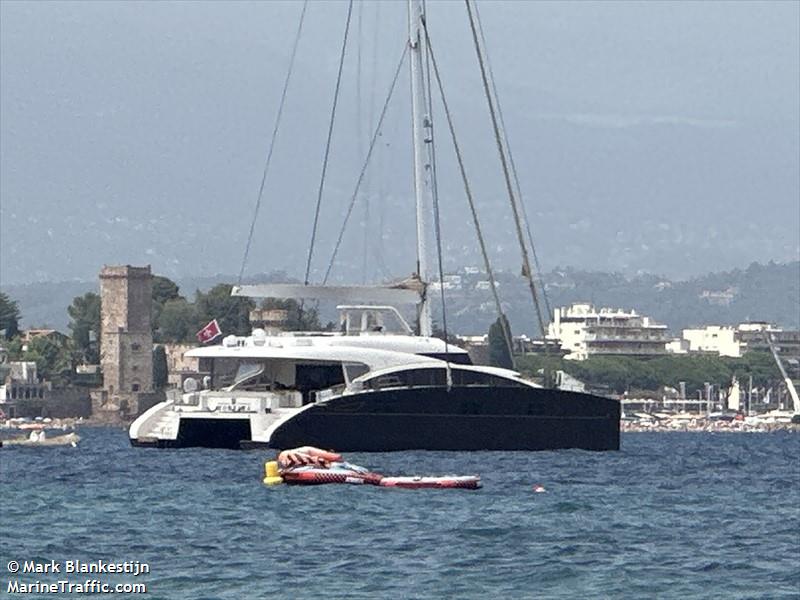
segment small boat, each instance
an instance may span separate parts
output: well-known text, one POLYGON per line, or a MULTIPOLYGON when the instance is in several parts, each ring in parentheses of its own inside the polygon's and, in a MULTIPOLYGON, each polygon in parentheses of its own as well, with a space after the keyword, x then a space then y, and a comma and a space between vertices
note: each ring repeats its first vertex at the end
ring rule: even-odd
POLYGON ((68 434, 48 438, 44 436, 28 436, 1 441, 3 447, 16 446, 37 447, 71 446, 76 447, 81 439, 79 435, 73 432, 68 434))

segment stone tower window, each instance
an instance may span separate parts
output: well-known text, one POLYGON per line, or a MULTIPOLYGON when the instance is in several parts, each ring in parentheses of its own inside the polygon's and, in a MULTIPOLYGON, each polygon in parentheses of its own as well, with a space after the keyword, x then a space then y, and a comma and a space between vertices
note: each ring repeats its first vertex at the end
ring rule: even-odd
POLYGON ((138 392, 140 389, 140 384, 138 383, 133 383, 131 387, 133 392, 138 392))

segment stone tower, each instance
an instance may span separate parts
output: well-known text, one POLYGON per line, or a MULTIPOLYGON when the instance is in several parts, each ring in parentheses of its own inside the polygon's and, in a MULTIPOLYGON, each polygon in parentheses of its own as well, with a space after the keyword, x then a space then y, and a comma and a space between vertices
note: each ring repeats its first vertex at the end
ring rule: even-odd
POLYGON ((136 415, 139 411, 140 397, 153 393, 152 364, 152 349, 153 343, 151 326, 152 278, 150 266, 138 267, 127 266, 104 266, 100 274, 101 308, 101 363, 104 379, 103 405, 97 409, 118 411, 124 415, 136 415))

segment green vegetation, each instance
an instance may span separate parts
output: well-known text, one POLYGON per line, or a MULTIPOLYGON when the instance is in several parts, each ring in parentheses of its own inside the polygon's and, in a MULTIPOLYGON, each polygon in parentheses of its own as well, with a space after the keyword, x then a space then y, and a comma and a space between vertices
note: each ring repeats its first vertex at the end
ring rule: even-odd
POLYGON ((490 364, 493 366, 512 369, 514 364, 506 339, 504 331, 504 325, 501 319, 505 320, 505 329, 510 333, 510 327, 507 320, 504 315, 500 317, 490 326, 488 334, 489 356, 490 364))
POLYGON ((159 310, 158 318, 154 323, 154 342, 182 342, 195 341, 195 334, 205 323, 200 324, 197 314, 195 305, 182 298, 167 301, 159 310))
POLYGON ((179 286, 174 282, 165 276, 154 275, 152 278, 152 299, 157 305, 162 306, 168 301, 175 300, 182 298, 179 292, 179 286))
POLYGON ((180 294, 179 286, 174 282, 165 276, 154 275, 152 279, 152 290, 151 295, 152 299, 151 320, 154 340, 160 341, 160 335, 162 311, 167 303, 177 301, 185 300, 180 294))
POLYGON ((248 335, 251 331, 249 313, 255 306, 252 299, 244 297, 234 297, 230 295, 232 285, 223 283, 215 286, 205 293, 198 291, 196 297, 195 305, 199 325, 198 330, 207 323, 216 319, 223 335, 248 335))
POLYGON ((752 375, 754 386, 763 387, 780 379, 780 374, 769 352, 750 351, 740 358, 732 358, 709 355, 670 355, 645 359, 619 356, 592 357, 584 361, 570 361, 557 357, 546 357, 538 355, 525 355, 516 358, 516 368, 527 375, 540 375, 543 369, 562 370, 583 381, 592 389, 606 389, 615 393, 658 390, 662 385, 677 388, 681 380, 686 383, 687 395, 694 395, 697 389, 703 389, 705 382, 723 385, 729 384, 734 376, 744 385, 752 375))
POLYGON ((0 292, 0 338, 4 337, 10 339, 16 336, 19 331, 19 324, 20 314, 17 302, 11 299, 7 294, 0 292))
POLYGON ((37 367, 37 374, 40 379, 52 381, 56 385, 65 385, 71 382, 78 354, 75 350, 71 340, 62 336, 42 336, 35 338, 23 346, 21 339, 17 337, 8 344, 9 361, 28 361, 35 362, 37 367))
POLYGON ((89 292, 81 296, 74 298, 72 303, 67 310, 70 317, 69 329, 72 335, 72 342, 82 361, 89 364, 99 364, 99 353, 101 322, 101 302, 99 294, 89 292))
POLYGON ((51 381, 56 385, 69 383, 71 375, 74 371, 74 357, 70 342, 62 342, 53 336, 40 336, 32 340, 27 344, 27 348, 23 355, 23 360, 34 361, 37 366, 37 372, 40 378, 51 381))
POLYGON ((168 380, 168 366, 165 348, 161 345, 156 345, 153 350, 153 386, 155 390, 162 390, 167 386, 168 380))

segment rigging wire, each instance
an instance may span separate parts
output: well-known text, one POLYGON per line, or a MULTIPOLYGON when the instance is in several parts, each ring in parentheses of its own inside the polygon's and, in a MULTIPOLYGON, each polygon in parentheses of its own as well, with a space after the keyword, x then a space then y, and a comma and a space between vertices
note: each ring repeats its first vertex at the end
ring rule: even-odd
POLYGON ((318 192, 311 237, 304 279, 304 284, 308 285, 320 213, 322 199, 334 125, 341 83, 343 67, 345 58, 353 6, 353 0, 349 0, 348 9, 340 56, 337 76, 330 118, 324 157, 318 192))
POLYGON ((342 242, 345 231, 357 200, 359 191, 363 181, 378 138, 380 134, 386 114, 408 51, 407 44, 404 43, 404 47, 385 100, 363 164, 353 193, 338 235, 336 243, 322 282, 323 285, 327 283, 329 277, 342 242))
POLYGON ((486 63, 492 90, 497 107, 501 130, 509 160, 517 194, 521 208, 535 267, 539 276, 540 288, 548 317, 552 314, 547 292, 542 281, 543 273, 533 239, 532 230, 525 203, 523 199, 521 187, 511 146, 498 93, 495 79, 482 24, 478 3, 474 4, 476 19, 481 41, 486 58, 486 63))
POLYGON ((513 356, 513 343, 507 319, 503 311, 497 288, 496 282, 487 251, 474 200, 467 176, 463 159, 456 135, 455 128, 444 90, 443 85, 426 24, 423 21, 423 28, 425 35, 428 52, 445 114, 459 169, 466 196, 477 235, 480 248, 489 280, 493 297, 501 324, 505 341, 509 351, 510 356, 513 356))
POLYGON ((283 86, 278 109, 266 158, 256 202, 238 278, 238 285, 241 285, 254 234, 255 226, 258 218, 270 165, 284 108, 291 77, 307 8, 308 0, 304 0, 290 56, 289 64, 283 86))
MULTIPOLYGON (((537 291, 534 282, 526 245, 520 222, 520 218, 509 171, 509 167, 503 145, 496 113, 488 81, 483 54, 479 41, 470 0, 465 0, 471 31, 481 73, 485 95, 489 109, 493 127, 495 139, 499 153, 507 190, 514 218, 517 235, 522 255, 523 263, 534 305, 542 337, 544 338, 546 333, 537 291)), ((547 354, 547 345, 545 344, 545 351, 547 354)))

